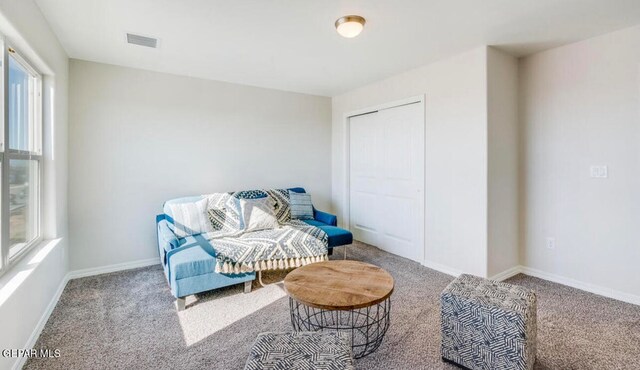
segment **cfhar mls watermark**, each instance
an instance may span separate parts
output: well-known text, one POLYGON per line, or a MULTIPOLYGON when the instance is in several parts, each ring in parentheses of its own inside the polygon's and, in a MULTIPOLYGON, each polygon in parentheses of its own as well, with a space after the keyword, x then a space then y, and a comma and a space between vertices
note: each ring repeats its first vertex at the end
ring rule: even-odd
POLYGON ((56 358, 60 357, 61 353, 60 349, 3 349, 0 353, 2 357, 9 358, 56 358))

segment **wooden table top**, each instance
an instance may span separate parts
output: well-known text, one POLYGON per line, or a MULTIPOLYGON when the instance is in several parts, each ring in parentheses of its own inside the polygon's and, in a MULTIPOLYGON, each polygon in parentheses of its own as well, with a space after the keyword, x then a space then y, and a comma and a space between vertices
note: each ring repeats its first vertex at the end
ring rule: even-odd
POLYGON ((394 279, 388 272, 377 266, 362 262, 346 260, 337 260, 314 263, 298 268, 287 275, 284 280, 284 286, 287 294, 299 302, 312 307, 330 310, 348 310, 372 306, 385 300, 392 294, 394 287, 394 279))

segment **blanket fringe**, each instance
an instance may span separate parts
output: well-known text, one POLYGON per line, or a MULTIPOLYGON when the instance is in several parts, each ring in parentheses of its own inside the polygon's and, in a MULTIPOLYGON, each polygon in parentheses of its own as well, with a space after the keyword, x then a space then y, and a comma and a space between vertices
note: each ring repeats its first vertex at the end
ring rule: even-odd
POLYGON ((236 274, 270 270, 284 270, 299 267, 313 263, 325 261, 329 259, 327 254, 319 256, 286 258, 274 260, 264 260, 253 262, 248 262, 237 263, 228 261, 224 262, 218 261, 216 262, 215 273, 231 274, 236 274))

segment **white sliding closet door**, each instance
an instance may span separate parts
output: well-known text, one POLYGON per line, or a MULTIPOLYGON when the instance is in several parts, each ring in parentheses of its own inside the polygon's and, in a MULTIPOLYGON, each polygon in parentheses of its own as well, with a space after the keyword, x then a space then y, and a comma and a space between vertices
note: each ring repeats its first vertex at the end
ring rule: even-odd
POLYGON ((350 227, 356 239, 378 247, 386 251, 420 262, 424 261, 424 113, 422 103, 414 103, 349 118, 350 184, 350 227))

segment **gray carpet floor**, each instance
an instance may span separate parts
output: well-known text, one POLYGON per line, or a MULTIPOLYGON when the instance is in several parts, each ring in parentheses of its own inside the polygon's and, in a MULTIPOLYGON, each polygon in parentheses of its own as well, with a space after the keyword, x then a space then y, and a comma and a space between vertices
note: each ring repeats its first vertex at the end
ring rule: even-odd
MULTIPOLYGON (((254 339, 263 331, 291 331, 287 298, 279 283, 262 288, 254 282, 253 293, 243 295, 241 285, 191 297, 187 302, 187 310, 177 313, 160 265, 70 281, 34 348, 60 349, 61 357, 54 359, 29 359, 25 369, 242 369, 254 339)), ((640 369, 640 307, 624 303, 524 275, 517 275, 507 281, 534 289, 538 295, 538 347, 536 369, 640 369)), ((357 242, 349 248, 349 258, 369 262, 387 269, 396 279, 396 288, 392 298, 393 306, 391 327, 377 352, 356 362, 358 369, 456 369, 441 361, 439 353, 440 339, 439 294, 453 278, 410 261, 357 242)), ((265 275, 265 282, 274 282, 283 278, 284 272, 265 275)), ((343 256, 338 249, 336 258, 343 256)))

